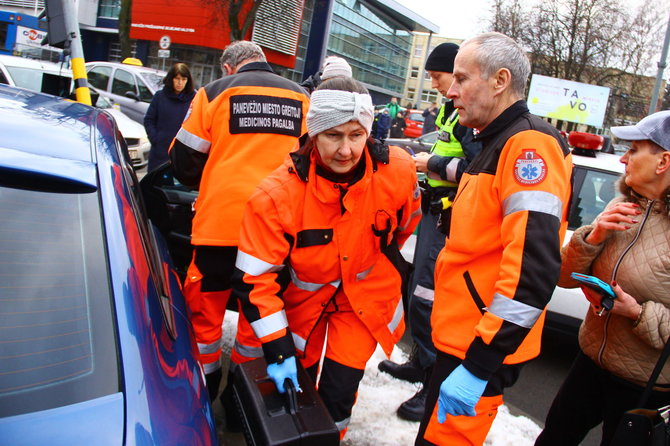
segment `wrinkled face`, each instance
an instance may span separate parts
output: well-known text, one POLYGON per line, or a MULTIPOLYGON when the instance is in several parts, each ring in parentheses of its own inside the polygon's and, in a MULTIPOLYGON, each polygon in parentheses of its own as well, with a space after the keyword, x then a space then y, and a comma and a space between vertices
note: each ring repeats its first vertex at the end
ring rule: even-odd
POLYGON ((621 157, 620 161, 626 166, 624 180, 626 184, 638 193, 648 198, 656 198, 646 192, 654 186, 659 179, 659 176, 656 171, 662 156, 663 150, 659 150, 650 140, 642 140, 640 141, 633 141, 629 150, 621 157))
POLYGON ((177 73, 173 79, 173 89, 175 93, 179 93, 183 91, 188 82, 188 78, 177 73))
POLYGON ((324 165, 336 173, 343 174, 348 172, 356 166, 359 162, 366 144, 367 137, 367 133, 363 126, 355 120, 324 131, 318 134, 315 139, 315 144, 322 161, 324 165))
POLYGON ((452 83, 453 79, 453 74, 445 72, 431 71, 429 70, 428 72, 431 79, 431 87, 436 90, 445 97, 446 97, 448 90, 452 83))
POLYGON ((476 51, 477 45, 471 44, 461 48, 456 56, 453 77, 453 82, 447 93, 447 97, 453 100, 454 105, 459 111, 459 123, 465 126, 481 130, 487 126, 497 115, 495 108, 496 103, 495 76, 486 79, 482 79, 479 65, 476 59, 476 51))

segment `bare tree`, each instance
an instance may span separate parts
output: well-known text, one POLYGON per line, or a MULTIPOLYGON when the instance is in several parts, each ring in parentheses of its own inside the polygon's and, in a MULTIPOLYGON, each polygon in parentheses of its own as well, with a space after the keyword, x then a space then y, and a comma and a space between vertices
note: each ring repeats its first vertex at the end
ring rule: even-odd
POLYGON ((528 20, 527 16, 522 9, 522 4, 520 0, 494 0, 492 7, 492 16, 489 22, 489 27, 490 31, 494 31, 502 33, 518 41, 524 34, 522 28, 528 20))
POLYGON ((254 22, 258 9, 264 0, 252 0, 251 2, 243 0, 203 0, 203 3, 211 7, 213 12, 210 18, 210 26, 219 26, 223 23, 227 23, 229 30, 229 35, 231 42, 241 40, 243 40, 254 22), (248 10, 248 5, 251 5, 248 10))
POLYGON ((251 8, 244 16, 242 13, 242 7, 245 2, 242 0, 219 0, 218 2, 222 8, 227 8, 228 14, 228 22, 230 29, 230 35, 231 41, 243 40, 249 29, 253 23, 257 12, 263 0, 253 0, 251 8), (239 19, 243 16, 244 18, 241 23, 239 19))
POLYGON ((580 82, 612 87, 614 97, 621 103, 615 107, 618 111, 637 112, 638 107, 633 105, 632 98, 645 95, 646 83, 632 82, 631 75, 644 75, 650 70, 653 57, 659 53, 665 23, 667 8, 661 8, 659 4, 668 0, 643 0, 638 9, 634 10, 622 0, 538 0, 530 7, 520 4, 520 0, 495 0, 489 24, 491 30, 500 31, 514 38, 529 49, 533 73, 580 82))
POLYGON ((121 6, 119 16, 119 40, 121 55, 121 60, 132 56, 132 43, 129 35, 130 33, 131 17, 132 0, 121 0, 121 6))

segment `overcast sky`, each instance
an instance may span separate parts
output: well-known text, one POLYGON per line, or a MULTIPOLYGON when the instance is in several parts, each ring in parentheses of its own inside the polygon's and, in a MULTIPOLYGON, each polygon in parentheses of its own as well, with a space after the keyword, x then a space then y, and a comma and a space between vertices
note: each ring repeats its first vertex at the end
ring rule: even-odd
POLYGON ((440 27, 439 35, 447 37, 467 39, 481 33, 483 29, 484 24, 490 13, 492 0, 452 0, 448 1, 440 0, 396 0, 402 5, 440 27))

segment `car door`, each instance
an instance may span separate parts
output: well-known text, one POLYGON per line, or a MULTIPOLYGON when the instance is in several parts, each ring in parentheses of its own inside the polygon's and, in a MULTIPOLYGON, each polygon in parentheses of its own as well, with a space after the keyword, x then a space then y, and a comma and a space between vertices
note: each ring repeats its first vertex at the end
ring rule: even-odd
POLYGON ((416 139, 410 144, 415 153, 424 152, 429 152, 437 140, 438 132, 431 132, 416 139))
POLYGON ((122 111, 134 120, 143 124, 143 119, 149 104, 144 105, 140 100, 139 91, 135 77, 130 71, 120 68, 115 68, 111 82, 110 92, 113 96, 114 100, 118 103, 122 111))
POLYGON ((193 205, 199 193, 179 183, 173 176, 169 161, 145 175, 140 184, 141 189, 148 216, 158 228, 167 243, 175 268, 180 276, 184 277, 192 256, 191 235, 193 213, 193 205))
POLYGON ((87 75, 89 84, 99 90, 109 93, 109 82, 113 71, 112 67, 106 66, 94 66, 88 70, 87 75))

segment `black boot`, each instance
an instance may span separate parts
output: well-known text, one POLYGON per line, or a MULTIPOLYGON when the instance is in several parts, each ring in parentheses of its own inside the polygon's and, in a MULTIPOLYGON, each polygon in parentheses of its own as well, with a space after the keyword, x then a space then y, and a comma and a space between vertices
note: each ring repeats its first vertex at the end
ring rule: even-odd
POLYGON ((424 380, 424 371, 420 366, 418 362, 418 348, 415 343, 408 359, 405 363, 399 364, 389 360, 383 360, 378 365, 379 370, 387 373, 397 379, 399 379, 414 383, 421 382, 424 380))
POLYGON ((400 418, 411 421, 421 421, 424 415, 426 402, 428 383, 432 371, 432 367, 425 370, 425 378, 419 391, 409 399, 401 404, 397 410, 397 414, 400 418))
POLYGON ((422 385, 419 391, 409 399, 401 404, 397 410, 397 415, 402 419, 410 421, 421 421, 423 417, 425 410, 427 387, 426 385, 422 385))
POLYGON ((222 376, 222 372, 221 367, 215 371, 211 373, 205 375, 205 381, 208 391, 210 399, 210 402, 213 402, 218 394, 219 389, 222 376))

